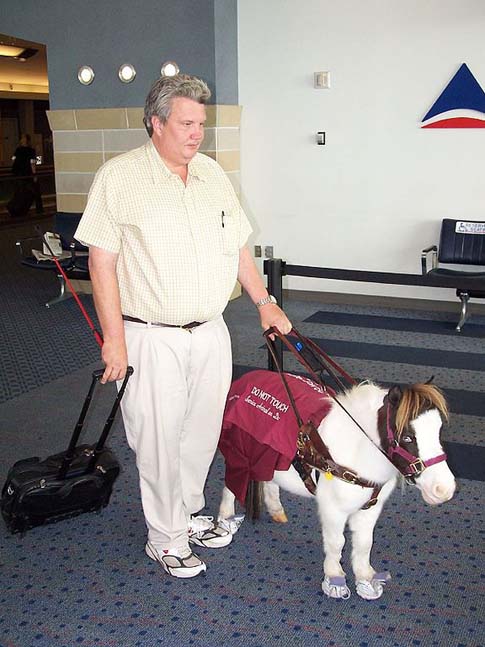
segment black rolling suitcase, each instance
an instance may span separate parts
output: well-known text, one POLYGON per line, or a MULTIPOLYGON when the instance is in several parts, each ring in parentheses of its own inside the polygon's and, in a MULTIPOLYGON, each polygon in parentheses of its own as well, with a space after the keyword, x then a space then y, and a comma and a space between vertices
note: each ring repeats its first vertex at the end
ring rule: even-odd
POLYGON ((83 425, 97 381, 102 377, 104 369, 93 371, 93 379, 72 436, 67 450, 41 461, 38 456, 18 461, 10 468, 1 496, 1 511, 8 529, 13 533, 24 532, 36 526, 55 522, 87 512, 99 510, 108 504, 114 482, 119 474, 120 468, 117 458, 105 444, 129 378, 134 370, 128 366, 128 371, 104 426, 98 442, 92 445, 77 445, 83 425))

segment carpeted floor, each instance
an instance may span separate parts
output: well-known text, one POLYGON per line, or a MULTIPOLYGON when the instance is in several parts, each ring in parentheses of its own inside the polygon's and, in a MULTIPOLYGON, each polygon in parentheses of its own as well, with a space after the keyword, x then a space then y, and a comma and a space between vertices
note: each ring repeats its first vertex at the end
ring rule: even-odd
MULTIPOLYGON (((444 388, 451 403, 452 417, 444 432, 445 441, 454 450, 460 488, 453 500, 438 508, 427 507, 414 487, 393 494, 377 525, 372 559, 378 570, 389 569, 394 577, 380 601, 364 602, 354 593, 348 601, 329 600, 321 593, 322 551, 318 520, 313 503, 285 495, 284 500, 290 520, 288 525, 274 525, 266 515, 256 524, 244 523, 232 544, 224 550, 203 552, 208 564, 207 576, 185 581, 171 579, 143 554, 145 534, 133 457, 125 442, 121 420, 117 420, 110 442, 124 467, 107 509, 15 536, 1 527, 0 647, 131 647, 172 646, 285 647, 291 645, 473 647, 484 646, 484 541, 483 518, 484 485, 485 411, 483 394, 485 383, 485 318, 473 316, 461 335, 453 333, 454 314, 325 304, 293 299, 286 304, 289 315, 300 331, 318 340, 351 374, 383 383, 421 381, 435 374, 435 382, 444 388)), ((0 477, 3 483, 9 466, 17 459, 60 451, 67 442, 89 384, 91 371, 99 366, 98 349, 72 300, 47 310, 42 304, 57 292, 56 279, 43 273, 20 269, 12 252, 19 229, 2 231, 0 293, 2 347, 0 385, 0 477)), ((256 314, 244 298, 231 303, 225 314, 233 337, 235 376, 253 367, 267 366, 256 314)), ((99 432, 115 388, 111 385, 99 388, 83 441, 90 441, 99 432)), ((207 483, 208 513, 216 513, 223 480, 223 464, 217 456, 207 483)), ((299 370, 292 358, 285 355, 286 369, 299 370)), ((345 551, 344 566, 349 569, 349 550, 345 551)), ((82 299, 93 313, 89 296, 82 299)))

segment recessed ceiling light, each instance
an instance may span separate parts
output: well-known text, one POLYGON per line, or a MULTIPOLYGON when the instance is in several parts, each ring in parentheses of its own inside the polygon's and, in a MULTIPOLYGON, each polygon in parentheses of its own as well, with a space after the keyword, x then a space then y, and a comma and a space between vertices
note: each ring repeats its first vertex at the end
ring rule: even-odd
POLYGON ((88 85, 92 83, 94 79, 95 75, 94 70, 89 66, 86 65, 79 68, 78 73, 78 79, 80 83, 84 85, 88 85))
POLYGON ((38 49, 20 46, 6 45, 0 42, 0 58, 7 58, 24 62, 28 59, 35 55, 39 51, 38 49))
POLYGON ((121 65, 118 71, 118 75, 120 80, 124 83, 129 83, 133 81, 136 75, 136 71, 134 67, 130 63, 126 63, 121 65))
POLYGON ((174 76, 180 72, 178 65, 175 62, 171 61, 167 61, 162 65, 161 70, 161 75, 164 76, 174 76))
POLYGON ((6 45, 1 44, 3 45, 0 45, 0 56, 10 57, 15 58, 13 57, 18 57, 24 50, 26 48, 22 47, 18 47, 6 45))

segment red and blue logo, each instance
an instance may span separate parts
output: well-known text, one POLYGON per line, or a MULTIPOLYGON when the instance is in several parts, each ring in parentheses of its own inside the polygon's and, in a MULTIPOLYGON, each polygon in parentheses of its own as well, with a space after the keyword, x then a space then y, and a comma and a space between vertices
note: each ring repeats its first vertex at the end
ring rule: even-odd
POLYGON ((422 120, 422 128, 485 128, 485 93, 466 64, 463 63, 441 94, 422 120))

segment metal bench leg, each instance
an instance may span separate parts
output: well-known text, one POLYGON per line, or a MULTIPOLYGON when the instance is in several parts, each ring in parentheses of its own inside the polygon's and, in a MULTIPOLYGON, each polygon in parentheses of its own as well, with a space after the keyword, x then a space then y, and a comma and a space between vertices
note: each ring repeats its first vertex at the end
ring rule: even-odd
POLYGON ((462 303, 460 319, 456 327, 456 331, 460 333, 467 317, 467 304, 470 298, 469 294, 467 292, 463 292, 458 295, 462 303))
POLYGON ((60 292, 58 296, 51 300, 44 305, 48 308, 54 305, 71 297, 71 294, 68 292, 66 292, 66 285, 65 280, 60 274, 58 276, 60 283, 60 292))

